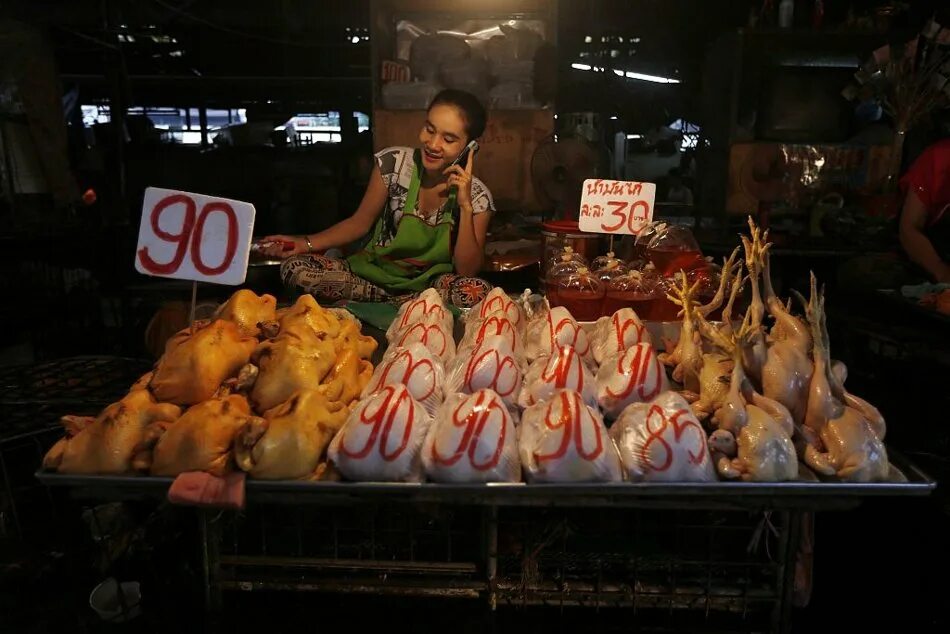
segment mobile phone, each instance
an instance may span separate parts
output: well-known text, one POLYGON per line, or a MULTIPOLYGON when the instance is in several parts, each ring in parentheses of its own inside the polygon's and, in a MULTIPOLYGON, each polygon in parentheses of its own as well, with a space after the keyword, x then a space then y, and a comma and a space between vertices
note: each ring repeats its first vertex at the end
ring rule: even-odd
POLYGON ((467 144, 456 158, 450 164, 447 168, 457 165, 465 166, 467 162, 469 152, 473 152, 477 153, 479 149, 479 145, 476 140, 472 140, 467 144))

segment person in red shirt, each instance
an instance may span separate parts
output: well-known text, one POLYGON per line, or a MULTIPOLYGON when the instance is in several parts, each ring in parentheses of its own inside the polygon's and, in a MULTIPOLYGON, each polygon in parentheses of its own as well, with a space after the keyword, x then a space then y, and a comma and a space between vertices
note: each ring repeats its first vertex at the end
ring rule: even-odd
POLYGON ((950 210, 950 139, 944 139, 927 148, 913 164, 901 180, 901 188, 906 195, 900 220, 899 235, 901 244, 910 259, 926 271, 937 283, 950 283, 950 210))

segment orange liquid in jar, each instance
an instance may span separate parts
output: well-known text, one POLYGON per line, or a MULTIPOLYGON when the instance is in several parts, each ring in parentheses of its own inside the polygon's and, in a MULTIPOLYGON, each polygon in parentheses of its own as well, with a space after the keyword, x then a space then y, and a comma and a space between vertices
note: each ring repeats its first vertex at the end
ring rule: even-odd
POLYGON ((609 316, 623 308, 630 308, 635 311, 641 319, 648 319, 649 310, 654 299, 653 294, 642 293, 634 291, 608 291, 603 302, 603 315, 609 316))
POLYGON ((648 257, 655 266, 658 272, 665 276, 671 275, 681 270, 688 271, 705 264, 700 251, 690 250, 657 248, 649 250, 648 257))
POLYGON ((560 301, 560 305, 568 309, 576 321, 596 321, 600 316, 603 303, 604 295, 580 291, 564 289, 560 289, 557 294, 560 301))

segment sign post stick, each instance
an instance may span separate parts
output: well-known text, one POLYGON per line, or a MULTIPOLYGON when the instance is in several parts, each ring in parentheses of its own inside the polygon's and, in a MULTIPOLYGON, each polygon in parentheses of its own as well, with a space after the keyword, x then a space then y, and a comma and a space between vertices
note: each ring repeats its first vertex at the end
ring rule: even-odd
POLYGON ((191 331, 194 335, 195 328, 196 306, 197 287, 198 283, 197 281, 193 281, 192 285, 192 289, 190 311, 190 319, 191 331))

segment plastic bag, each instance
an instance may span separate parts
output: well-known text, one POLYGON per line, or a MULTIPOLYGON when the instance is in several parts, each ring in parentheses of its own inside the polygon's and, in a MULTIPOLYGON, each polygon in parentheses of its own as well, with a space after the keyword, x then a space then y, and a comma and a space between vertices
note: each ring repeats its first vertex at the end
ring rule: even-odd
POLYGON ((515 407, 522 383, 524 360, 516 355, 505 336, 494 335, 487 337, 477 346, 463 348, 447 371, 446 393, 460 392, 470 394, 482 389, 492 389, 500 396, 508 407, 515 407))
POLYGON ((466 41, 459 37, 447 34, 427 34, 419 37, 412 42, 409 57, 409 63, 413 78, 428 81, 433 81, 438 79, 441 67, 447 63, 455 61, 468 59, 471 55, 471 49, 466 41))
POLYGON ((502 336, 507 340, 512 350, 518 358, 524 358, 524 328, 520 329, 507 317, 506 313, 499 311, 488 315, 485 319, 469 322, 466 332, 458 346, 458 349, 469 348, 474 348, 483 342, 485 338, 493 336, 502 336))
POLYGON ((552 397, 558 390, 567 389, 580 393, 586 405, 597 407, 595 376, 574 349, 569 346, 558 346, 554 354, 548 357, 541 357, 534 361, 526 372, 518 402, 523 409, 552 397))
POLYGON ((594 363, 591 345, 587 333, 577 322, 565 307, 554 307, 547 310, 541 310, 529 321, 525 341, 525 352, 528 361, 533 361, 542 356, 550 356, 557 346, 571 346, 589 365, 594 363))
POLYGON ((596 377, 598 402, 606 417, 614 419, 629 405, 639 402, 649 402, 670 388, 664 365, 659 360, 656 352, 650 344, 640 342, 621 354, 615 354, 607 358, 598 371, 596 377))
POLYGON ((593 482, 617 482, 622 480, 622 466, 616 447, 609 436, 600 413, 595 409, 584 404, 580 393, 568 390, 557 391, 549 400, 537 404, 525 410, 521 421, 520 451, 522 466, 529 482, 548 483, 593 482))
POLYGON ((441 360, 436 356, 421 342, 413 342, 407 346, 390 348, 376 369, 360 396, 364 399, 378 392, 385 386, 401 384, 407 387, 411 395, 432 415, 443 401, 444 397, 443 387, 445 378, 445 372, 441 360))
POLYGON ((622 308, 609 317, 601 317, 595 324, 590 335, 593 356, 598 365, 603 363, 610 356, 622 353, 633 346, 640 343, 653 343, 649 332, 634 310, 627 308, 622 308))
POLYGON ((423 292, 417 297, 402 304, 399 309, 396 317, 387 330, 386 335, 387 339, 391 344, 409 328, 417 323, 425 321, 431 323, 442 323, 446 332, 453 333, 454 317, 445 305, 440 294, 435 290, 430 288, 423 292))
POLYGON ((463 319, 467 334, 473 323, 485 318, 494 313, 501 311, 516 328, 523 332, 527 323, 524 308, 524 298, 514 299, 501 289, 496 286, 487 294, 485 298, 470 309, 463 319))
POLYGON ((446 366, 456 357, 456 346, 452 328, 446 328, 444 321, 439 319, 437 315, 433 314, 405 329, 392 341, 391 345, 399 347, 406 347, 415 342, 419 342, 424 345, 446 366))
POLYGON ((422 453, 423 466, 428 477, 437 482, 462 483, 498 482, 521 482, 521 469, 518 448, 517 430, 513 416, 501 398, 493 390, 483 389, 470 394, 452 394, 439 410, 424 442, 422 453))
POLYGON ((718 480, 706 441, 706 433, 692 412, 688 403, 677 393, 670 391, 662 394, 651 403, 635 403, 626 408, 611 428, 610 433, 618 448, 627 478, 632 481, 679 482, 709 482, 718 480))
POLYGON ((388 481, 421 482, 423 478, 421 458, 421 449, 432 420, 422 405, 415 400, 404 385, 387 385, 375 394, 361 401, 353 410, 342 428, 331 442, 328 452, 329 461, 347 478, 356 481, 388 481))

